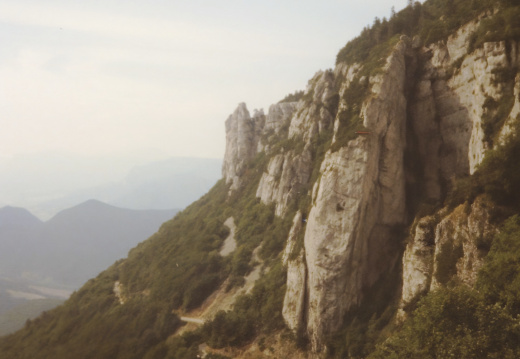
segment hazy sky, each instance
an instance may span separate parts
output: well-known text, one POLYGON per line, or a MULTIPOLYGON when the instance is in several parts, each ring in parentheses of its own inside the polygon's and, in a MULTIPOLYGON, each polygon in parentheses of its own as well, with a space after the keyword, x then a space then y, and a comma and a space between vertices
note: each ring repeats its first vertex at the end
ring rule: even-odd
POLYGON ((392 5, 398 11, 405 6, 407 0, 221 0, 215 1, 187 0, 0 0, 0 157, 54 151, 91 155, 112 155, 130 152, 153 151, 169 156, 223 157, 225 143, 224 122, 239 102, 246 102, 249 109, 265 108, 296 90, 302 89, 317 70, 333 67, 338 50, 376 17, 389 16, 392 5))

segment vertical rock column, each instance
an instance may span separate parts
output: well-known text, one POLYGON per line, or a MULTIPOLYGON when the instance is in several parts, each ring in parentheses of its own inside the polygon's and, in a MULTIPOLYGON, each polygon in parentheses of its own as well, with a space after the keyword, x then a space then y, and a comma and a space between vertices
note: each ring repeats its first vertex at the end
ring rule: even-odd
POLYGON ((392 244, 391 230, 393 226, 404 224, 406 215, 405 201, 404 156, 407 105, 404 90, 406 75, 405 57, 407 49, 406 41, 401 41, 388 59, 383 74, 372 79, 372 94, 365 100, 362 112, 365 127, 370 131, 370 136, 359 136, 335 152, 328 152, 321 166, 321 178, 314 189, 313 204, 306 227, 304 242, 305 260, 308 273, 307 282, 308 303, 303 318, 307 318, 307 331, 314 352, 323 351, 323 338, 341 327, 344 315, 352 306, 361 303, 363 290, 371 286, 380 276, 395 264, 398 255, 391 252, 392 244))
POLYGON ((230 115, 225 124, 226 130, 226 149, 223 162, 222 173, 227 183, 231 184, 230 191, 238 189, 241 184, 240 178, 246 167, 247 162, 256 156, 258 142, 265 120, 265 116, 260 112, 253 118, 251 118, 245 103, 240 103, 236 110, 230 115))

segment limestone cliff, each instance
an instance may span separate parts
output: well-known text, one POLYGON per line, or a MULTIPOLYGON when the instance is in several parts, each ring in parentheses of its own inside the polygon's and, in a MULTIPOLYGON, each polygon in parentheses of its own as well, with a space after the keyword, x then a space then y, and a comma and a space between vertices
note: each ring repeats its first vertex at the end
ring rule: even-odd
MULTIPOLYGON (((341 328, 345 314, 353 307, 362 303, 367 290, 401 259, 403 238, 395 234, 412 222, 417 210, 417 202, 442 203, 456 178, 472 175, 483 159, 487 150, 499 144, 520 112, 520 77, 500 80, 502 71, 520 66, 519 45, 515 42, 485 43, 482 47, 468 53, 471 36, 479 26, 479 19, 460 28, 446 40, 425 47, 417 37, 412 40, 404 36, 393 46, 379 70, 367 70, 364 64, 339 63, 334 70, 320 71, 311 80, 302 98, 296 103, 277 104, 270 107, 268 115, 251 117, 242 103, 226 122, 227 145, 223 173, 232 190, 238 188, 245 164, 259 152, 264 152, 268 159, 255 194, 264 204, 274 204, 276 216, 295 216, 284 256, 287 273, 287 290, 282 314, 291 329, 309 338, 314 353, 325 350, 323 338, 341 328), (505 119, 501 120, 499 132, 490 133, 486 119, 495 116, 497 111, 491 104, 500 102, 505 96, 514 97, 505 119)), ((480 199, 467 208, 445 209, 431 216, 417 219, 403 255, 403 281, 401 308, 409 308, 423 294, 454 279, 471 285, 482 262, 482 243, 497 230, 488 221, 490 215, 484 199, 480 199)))
MULTIPOLYGON (((410 111, 412 126, 423 168, 423 189, 428 199, 437 199, 443 196, 441 188, 451 185, 454 178, 473 173, 484 158, 486 150, 498 145, 500 141, 493 142, 484 132, 486 117, 490 117, 489 103, 501 103, 509 96, 514 97, 514 105, 507 110, 504 123, 498 134, 501 142, 510 130, 509 124, 518 117, 519 76, 504 80, 499 78, 501 72, 518 67, 518 44, 514 42, 485 43, 483 47, 467 54, 468 40, 479 24, 475 21, 463 27, 444 43, 435 44, 421 51, 423 63, 410 111)), ((497 230, 489 221, 491 208, 482 197, 467 208, 461 206, 450 212, 446 208, 432 216, 419 219, 410 237, 403 259, 403 283, 401 307, 406 308, 413 304, 424 294, 452 280, 470 285, 474 284, 476 275, 493 234, 497 230)))
POLYGON ((493 208, 485 198, 480 197, 471 205, 460 205, 452 211, 445 209, 432 216, 426 216, 418 221, 408 243, 403 259, 403 286, 400 307, 406 309, 415 304, 425 293, 447 284, 451 281, 455 281, 469 285, 473 285, 476 280, 476 274, 482 265, 493 236, 497 230, 494 225, 489 222, 493 208))
POLYGON ((362 108, 364 125, 371 132, 369 136, 359 136, 335 152, 328 151, 320 168, 321 178, 317 184, 305 234, 305 248, 309 290, 307 331, 315 350, 320 350, 322 336, 337 330, 341 325, 343 316, 349 308, 362 300, 363 289, 370 286, 397 258, 392 251, 391 227, 406 223, 403 154, 406 143, 405 138, 406 112, 405 83, 406 75, 405 58, 407 46, 403 40, 396 48, 387 61, 384 74, 375 78, 372 93, 362 108))
POLYGON ((230 189, 231 191, 240 187, 241 183, 240 178, 246 168, 247 162, 253 158, 256 154, 261 132, 265 123, 265 117, 262 112, 256 113, 252 119, 245 103, 240 103, 232 115, 230 115, 225 124, 226 132, 226 150, 223 162, 222 172, 227 184, 231 184, 230 189))

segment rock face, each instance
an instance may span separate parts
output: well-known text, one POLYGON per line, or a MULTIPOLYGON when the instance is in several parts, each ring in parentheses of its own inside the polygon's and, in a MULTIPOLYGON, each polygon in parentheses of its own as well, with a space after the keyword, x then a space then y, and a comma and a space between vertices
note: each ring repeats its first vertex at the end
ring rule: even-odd
MULTIPOLYGON (((287 290, 282 314, 290 328, 309 338, 313 351, 319 353, 325 350, 323 338, 341 328, 344 316, 349 309, 365 300, 364 293, 396 263, 402 252, 395 230, 411 224, 417 210, 414 198, 433 203, 442 203, 455 178, 470 175, 483 160, 486 150, 504 139, 520 112, 520 76, 500 82, 501 72, 519 65, 519 44, 500 42, 487 44, 471 53, 467 53, 469 41, 479 23, 473 22, 462 27, 446 41, 422 47, 420 39, 403 36, 388 56, 382 70, 374 73, 364 71, 363 64, 338 64, 334 71, 320 71, 311 79, 303 96, 297 103, 284 103, 271 106, 266 117, 261 112, 251 118, 243 103, 226 122, 227 144, 223 174, 232 191, 240 187, 242 175, 249 161, 260 152, 265 152, 267 164, 260 175, 256 195, 264 204, 274 204, 276 216, 294 216, 296 205, 306 198, 310 204, 295 216, 284 259, 287 270, 287 290), (501 101, 506 95, 511 97, 511 107, 498 134, 485 134, 485 119, 497 114, 489 103, 501 101), (364 129, 362 135, 346 125, 342 114, 355 113, 364 129), (361 102, 350 97, 352 86, 368 89, 361 102), (303 245, 295 239, 303 237, 303 245)), ((481 263, 483 242, 496 230, 489 224, 489 212, 482 198, 468 209, 458 208, 450 213, 446 210, 417 221, 403 257, 403 286, 401 307, 405 309, 413 305, 421 295, 454 279, 471 284, 481 263)))
POLYGON ((428 216, 419 220, 415 227, 415 231, 408 244, 403 259, 403 285, 401 301, 401 307, 405 307, 411 304, 429 290, 433 268, 433 256, 435 249, 435 234, 436 218, 433 216, 428 216))
POLYGON ((230 115, 225 124, 226 130, 226 148, 222 170, 223 176, 226 180, 226 183, 231 184, 230 190, 233 191, 240 187, 241 183, 240 177, 243 174, 247 164, 257 153, 257 148, 260 137, 265 121, 265 116, 261 113, 256 114, 256 117, 251 118, 245 103, 240 103, 232 115, 230 115))
POLYGON ((264 151, 268 152, 270 148, 269 143, 271 142, 275 142, 277 138, 284 136, 288 129, 292 117, 296 109, 297 103, 295 102, 288 102, 286 103, 280 103, 271 105, 267 114, 263 131, 264 136, 259 145, 258 151, 264 151))
POLYGON ((514 80, 514 90, 513 88, 514 103, 508 118, 505 123, 503 128, 501 129, 499 139, 499 143, 503 144, 507 137, 511 132, 514 121, 518 119, 520 115, 520 74, 517 74, 514 80))
POLYGON ((296 332, 301 333, 304 328, 305 320, 303 316, 306 303, 306 292, 307 270, 304 257, 304 249, 298 246, 298 241, 303 229, 302 213, 298 211, 293 220, 293 225, 290 232, 283 257, 283 262, 287 267, 287 282, 288 284, 284 299, 283 311, 282 313, 289 328, 296 332))
POLYGON ((405 62, 406 44, 402 42, 389 58, 383 75, 377 79, 377 86, 372 87, 372 95, 363 108, 364 126, 372 131, 368 137, 359 136, 337 151, 327 153, 320 169, 321 179, 317 184, 305 234, 305 249, 308 278, 309 303, 307 309, 307 331, 315 351, 321 351, 322 337, 340 328, 344 314, 348 309, 362 300, 363 289, 370 286, 387 267, 379 261, 385 255, 385 262, 397 260, 388 249, 392 246, 389 229, 393 226, 403 224, 406 218, 403 157, 405 145, 406 101, 404 93, 406 74, 405 62))
POLYGON ((271 160, 267 168, 267 172, 264 172, 260 181, 256 194, 265 204, 276 203, 275 212, 277 216, 283 216, 290 201, 300 195, 304 185, 309 181, 312 159, 309 151, 305 151, 298 155, 293 151, 286 152, 288 153, 275 155, 271 160))
POLYGON ((412 305, 423 295, 430 291, 445 285, 450 281, 456 280, 467 285, 473 285, 476 280, 476 275, 482 264, 492 238, 497 230, 490 222, 490 217, 492 208, 483 197, 478 197, 471 206, 461 205, 449 213, 446 209, 433 216, 425 217, 419 220, 408 244, 403 257, 403 287, 400 307, 406 309, 412 305))
MULTIPOLYGON (((237 190, 240 186, 241 182, 240 178, 243 174, 248 162, 252 159, 260 152, 264 151, 269 152, 271 144, 287 135, 288 128, 290 120, 296 108, 296 103, 282 103, 271 105, 267 116, 265 116, 262 110, 255 112, 253 117, 251 117, 245 103, 240 103, 236 110, 229 117, 226 122, 226 149, 224 158, 222 171, 223 177, 230 186, 230 191, 237 190)), ((276 171, 276 163, 271 166, 272 171, 276 171)), ((257 196, 262 197, 261 193, 257 196)))
POLYGON ((335 96, 337 99, 337 91, 334 90, 335 78, 332 72, 318 72, 310 81, 304 97, 298 104, 287 105, 279 104, 275 107, 271 106, 268 117, 269 119, 272 113, 276 114, 281 113, 286 114, 279 119, 286 121, 289 107, 294 111, 290 123, 285 123, 277 133, 285 137, 285 144, 281 149, 281 153, 273 156, 261 178, 256 195, 266 204, 275 203, 275 213, 279 216, 284 216, 291 201, 307 193, 313 166, 313 151, 316 147, 313 143, 319 136, 332 128, 335 96), (281 130, 287 127, 289 132, 281 130), (283 111, 279 108, 283 105, 283 111))

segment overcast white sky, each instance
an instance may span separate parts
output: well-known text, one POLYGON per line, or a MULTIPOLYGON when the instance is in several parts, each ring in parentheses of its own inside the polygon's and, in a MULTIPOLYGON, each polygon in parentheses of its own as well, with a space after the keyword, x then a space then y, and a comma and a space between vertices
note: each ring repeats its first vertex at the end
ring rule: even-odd
POLYGON ((148 151, 168 156, 223 157, 225 143, 224 122, 239 102, 246 102, 249 109, 265 108, 296 90, 302 89, 317 70, 333 68, 337 51, 376 17, 389 16, 392 5, 398 11, 406 5, 407 0, 209 0, 0 0, 0 157, 55 151, 98 156, 148 151))

